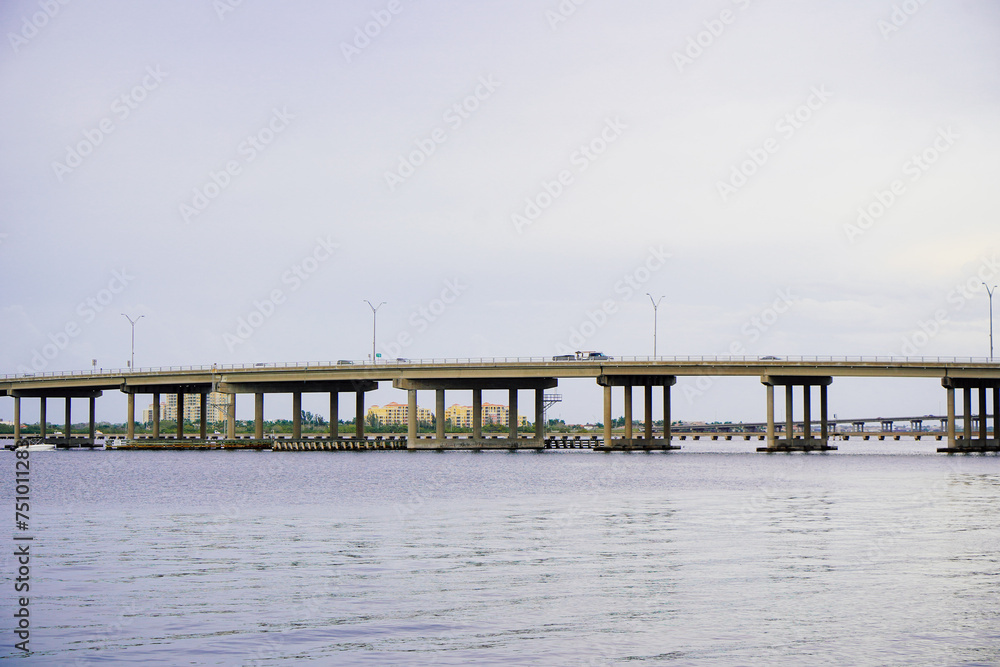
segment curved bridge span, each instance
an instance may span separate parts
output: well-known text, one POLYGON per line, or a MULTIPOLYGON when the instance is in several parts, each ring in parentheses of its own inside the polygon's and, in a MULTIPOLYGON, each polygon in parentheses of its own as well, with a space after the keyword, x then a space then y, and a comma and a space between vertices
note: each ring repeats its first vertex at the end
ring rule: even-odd
MULTIPOLYGON (((255 394, 256 438, 262 437, 264 395, 289 392, 293 398, 293 438, 301 438, 301 393, 330 393, 331 439, 338 439, 339 393, 350 392, 356 395, 355 439, 364 437, 364 394, 386 381, 407 392, 408 449, 544 448, 543 391, 557 386, 559 379, 594 378, 604 393, 604 438, 598 449, 674 449, 670 429, 670 388, 679 376, 757 376, 765 388, 767 412, 765 451, 821 451, 836 448, 829 445, 828 390, 836 377, 939 378, 947 394, 947 446, 939 452, 998 451, 997 417, 1000 412, 1000 364, 981 358, 675 356, 598 359, 554 359, 550 357, 355 361, 193 366, 9 375, 0 377, 0 394, 14 399, 15 439, 20 437, 21 398, 40 398, 39 421, 44 434, 47 398, 65 398, 67 436, 71 422, 70 398, 90 398, 90 438, 94 437, 95 400, 106 391, 120 391, 128 395, 128 440, 134 439, 136 394, 153 395, 153 439, 159 436, 159 395, 172 393, 182 407, 185 395, 199 394, 201 402, 200 438, 206 438, 206 396, 212 391, 228 395, 227 437, 235 438, 235 395, 255 394), (435 438, 417 437, 417 392, 435 391, 437 414, 444 414, 446 391, 472 391, 472 437, 461 441, 445 437, 443 420, 438 420, 435 438), (482 438, 482 390, 509 390, 509 438, 482 438), (534 437, 518 435, 517 390, 535 390, 534 437), (625 393, 625 437, 612 438, 611 397, 616 387, 625 393), (652 409, 654 387, 662 393, 665 429, 659 437, 653 438, 652 409), (632 433, 633 388, 643 387, 644 426, 641 433, 632 433), (786 423, 780 431, 774 420, 775 387, 784 387, 786 423), (955 390, 961 390, 963 431, 958 434, 955 390), (801 419, 794 421, 794 393, 801 387, 801 419), (819 416, 813 423, 812 400, 818 392, 819 416), (973 411, 973 392, 978 392, 978 414, 973 411), (794 422, 801 422, 801 434, 795 435, 794 422), (978 422, 978 433, 972 433, 973 421, 978 422), (992 433, 987 425, 992 411, 992 433)), ((178 420, 178 437, 184 437, 183 420, 178 420)))

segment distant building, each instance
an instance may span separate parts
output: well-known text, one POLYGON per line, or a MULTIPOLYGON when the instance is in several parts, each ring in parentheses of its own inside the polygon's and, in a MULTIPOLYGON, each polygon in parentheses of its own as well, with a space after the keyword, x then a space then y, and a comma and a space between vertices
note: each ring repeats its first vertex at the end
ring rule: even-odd
MULTIPOLYGON (((221 422, 226 420, 227 415, 228 395, 220 392, 213 392, 208 394, 206 406, 207 422, 221 422)), ((184 394, 183 420, 191 422, 201 421, 200 394, 184 394)), ((177 421, 177 394, 166 394, 160 404, 160 421, 177 421)), ((153 404, 151 403, 143 412, 143 423, 151 423, 153 419, 153 404)))
MULTIPOLYGON (((445 418, 454 426, 460 428, 472 428, 473 407, 454 404, 445 411, 445 418)), ((482 403, 482 424, 494 424, 507 425, 509 416, 509 409, 507 405, 488 403, 482 403)), ((524 416, 518 416, 518 426, 526 426, 528 422, 524 416)))
MULTIPOLYGON (((377 419, 380 426, 402 424, 408 424, 408 407, 406 404, 394 403, 389 403, 384 406, 372 405, 366 414, 369 419, 373 416, 377 419)), ((417 406, 417 418, 418 422, 431 422, 433 419, 433 413, 428 409, 417 406)))

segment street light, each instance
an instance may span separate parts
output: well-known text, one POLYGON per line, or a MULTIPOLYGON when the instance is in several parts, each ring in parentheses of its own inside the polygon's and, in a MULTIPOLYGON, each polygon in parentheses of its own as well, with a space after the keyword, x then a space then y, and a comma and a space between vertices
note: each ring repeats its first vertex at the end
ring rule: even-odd
POLYGON ((132 330, 131 337, 131 353, 130 370, 134 370, 134 329, 136 322, 144 317, 144 315, 141 315, 134 320, 130 317, 124 313, 120 313, 130 322, 132 330))
POLYGON ((375 348, 376 350, 376 319, 377 311, 381 306, 387 304, 384 301, 379 303, 378 306, 374 306, 370 301, 366 300, 365 301, 372 310, 373 316, 373 333, 372 352, 371 359, 373 364, 375 363, 376 355, 375 348))
POLYGON ((657 312, 658 306, 664 295, 662 295, 654 301, 653 297, 648 293, 647 294, 650 299, 654 309, 654 338, 653 357, 656 358, 656 353, 657 325, 657 312))
POLYGON ((993 293, 997 287, 995 284, 992 289, 984 282, 982 284, 986 287, 989 298, 990 320, 990 361, 993 362, 993 322, 992 299, 993 293))

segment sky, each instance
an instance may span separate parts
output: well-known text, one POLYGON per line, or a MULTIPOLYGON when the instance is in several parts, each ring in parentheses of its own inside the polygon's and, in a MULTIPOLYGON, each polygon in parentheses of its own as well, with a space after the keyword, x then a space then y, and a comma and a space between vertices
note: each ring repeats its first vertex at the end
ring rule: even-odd
MULTIPOLYGON (((801 2, 750 0, 671 2, 578 0, 285 2, 210 0, 153 3, 5 0, 0 6, 0 90, 0 374, 126 367, 134 318, 136 367, 367 359, 372 352, 372 304, 378 305, 375 349, 384 358, 544 357, 584 348, 619 357, 653 354, 654 299, 657 355, 990 356, 990 311, 985 286, 1000 283, 996 197, 1000 161, 1000 6, 990 0, 801 2)), ((846 417, 941 412, 945 393, 935 380, 837 380, 830 391, 831 411, 846 417)), ((678 380, 675 419, 763 420, 764 392, 757 379, 678 380)), ((592 381, 565 381, 550 416, 575 421, 600 420, 601 391, 592 381)), ((98 418, 123 421, 124 398, 108 393, 98 401, 98 418)), ((290 397, 268 397, 266 417, 288 417, 290 397)), ((385 382, 369 403, 405 400, 385 382)), ((309 395, 302 408, 325 414, 326 397, 309 395)), ((11 419, 14 401, 0 398, 0 418, 11 419)), ((240 397, 240 417, 253 413, 240 397)), ((472 400, 458 392, 447 403, 472 400)))

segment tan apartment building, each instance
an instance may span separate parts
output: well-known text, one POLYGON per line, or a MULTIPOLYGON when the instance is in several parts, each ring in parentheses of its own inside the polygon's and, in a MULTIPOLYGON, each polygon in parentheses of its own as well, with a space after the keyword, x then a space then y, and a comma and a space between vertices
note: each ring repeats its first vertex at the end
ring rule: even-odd
MULTIPOLYGON (((369 420, 373 414, 378 421, 379 425, 384 425, 407 424, 407 405, 393 402, 382 406, 374 405, 370 407, 367 413, 367 417, 369 420)), ((431 410, 417 406, 417 416, 418 422, 431 422, 433 419, 433 414, 431 410)))
MULTIPOLYGON (((472 420, 473 412, 472 407, 454 404, 445 410, 445 417, 454 427, 472 429, 472 420)), ((494 424, 507 425, 509 416, 509 409, 507 405, 488 403, 483 402, 482 407, 482 424, 494 424)), ((528 422, 526 417, 518 415, 518 426, 526 426, 528 422)))

